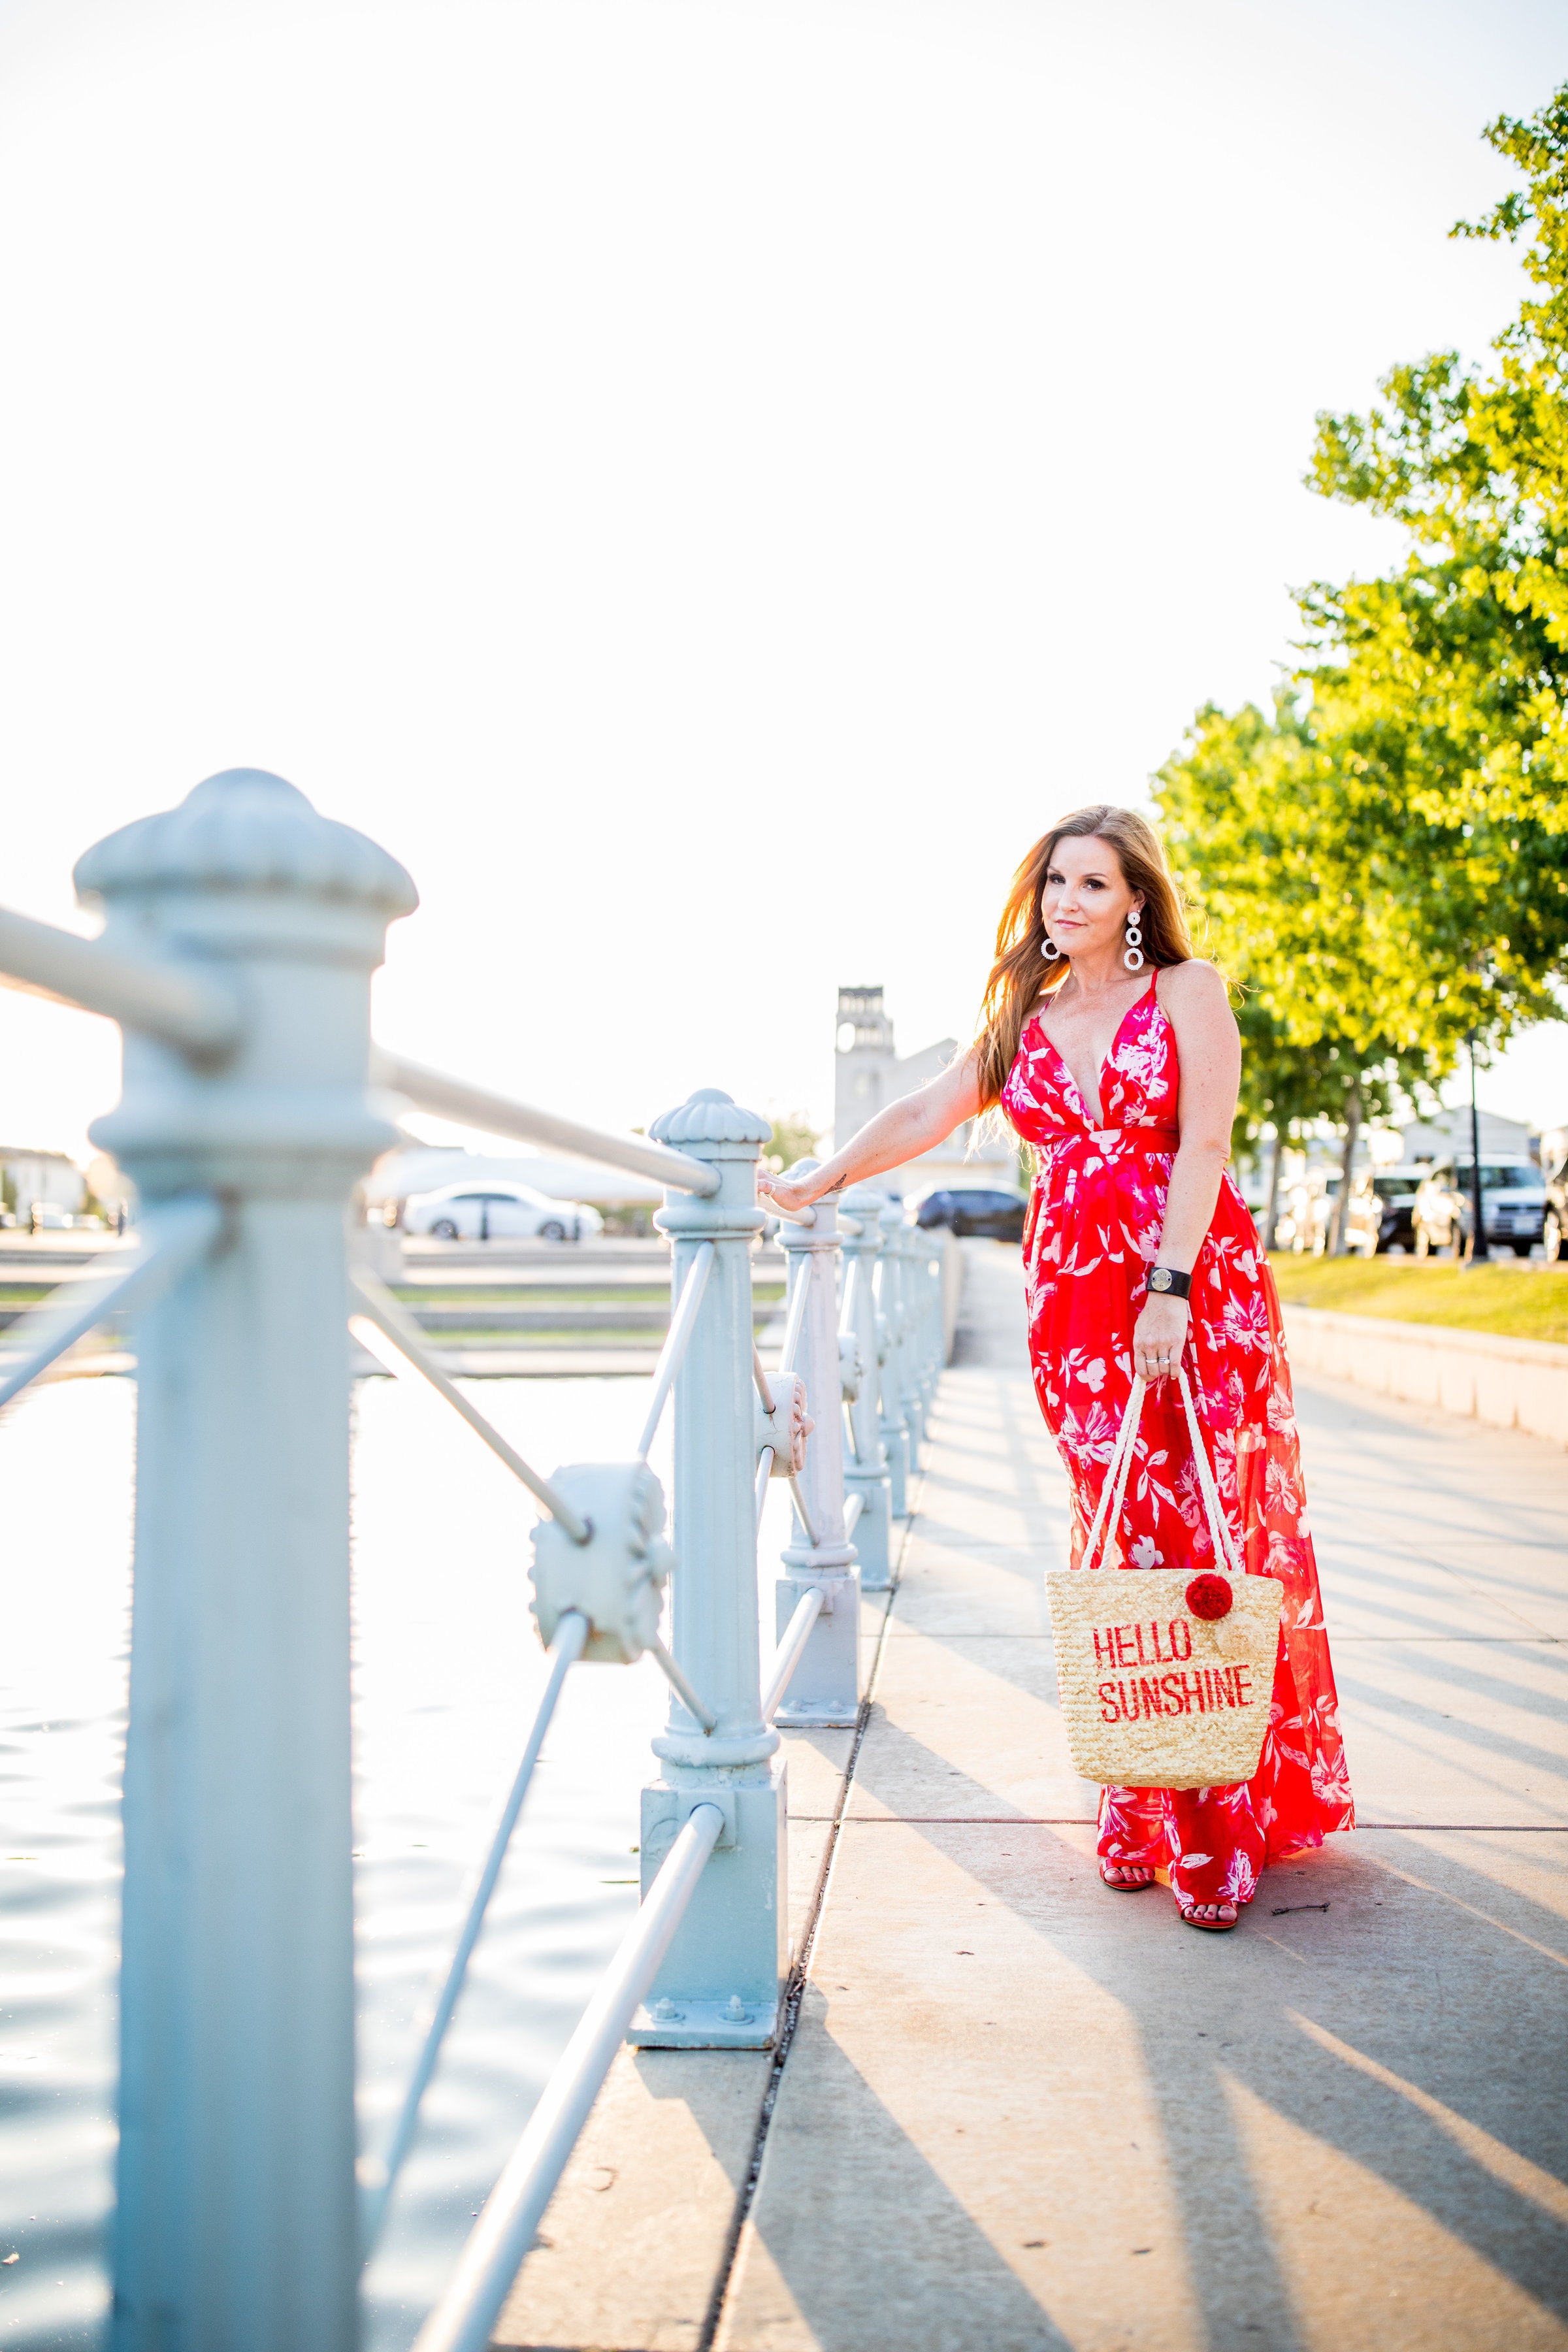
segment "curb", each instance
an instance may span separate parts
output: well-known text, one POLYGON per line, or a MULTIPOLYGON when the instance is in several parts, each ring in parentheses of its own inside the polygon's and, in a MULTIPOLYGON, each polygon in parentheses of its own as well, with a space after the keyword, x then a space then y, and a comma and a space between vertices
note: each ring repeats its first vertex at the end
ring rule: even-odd
POLYGON ((1568 1346, 1287 1305, 1282 1314, 1291 1366, 1295 1371, 1327 1374, 1404 1401, 1431 1406, 1499 1428, 1515 1429, 1568 1448, 1568 1346))

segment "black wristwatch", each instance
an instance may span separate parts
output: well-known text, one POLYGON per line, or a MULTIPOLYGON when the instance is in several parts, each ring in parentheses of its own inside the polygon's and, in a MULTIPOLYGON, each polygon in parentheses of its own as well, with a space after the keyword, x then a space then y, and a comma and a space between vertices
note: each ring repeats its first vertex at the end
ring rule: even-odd
POLYGON ((1150 1293, 1168 1296, 1185 1300, 1190 1295, 1192 1277, 1190 1274, 1157 1265, 1150 1272, 1147 1287, 1150 1293))

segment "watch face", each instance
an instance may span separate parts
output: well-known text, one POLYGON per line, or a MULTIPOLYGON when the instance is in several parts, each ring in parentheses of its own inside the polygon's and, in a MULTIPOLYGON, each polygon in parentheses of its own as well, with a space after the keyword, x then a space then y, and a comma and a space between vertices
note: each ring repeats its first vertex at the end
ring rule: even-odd
POLYGON ((1153 1290, 1163 1292, 1170 1287, 1170 1274, 1165 1268, 1156 1268, 1150 1276, 1149 1287, 1153 1290))

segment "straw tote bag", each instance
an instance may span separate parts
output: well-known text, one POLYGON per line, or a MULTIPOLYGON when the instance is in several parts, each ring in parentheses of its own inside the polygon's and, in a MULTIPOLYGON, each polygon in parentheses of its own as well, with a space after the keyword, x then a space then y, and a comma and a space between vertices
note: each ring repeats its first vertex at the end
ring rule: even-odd
POLYGON ((1269 1710, 1284 1586, 1279 1579, 1244 1573, 1224 1517, 1184 1368, 1177 1371, 1216 1564, 1201 1572, 1142 1570, 1101 1572, 1096 1552, 1118 1524, 1147 1383, 1135 1378, 1080 1568, 1046 1572, 1060 1697, 1073 1765, 1080 1776, 1102 1785, 1184 1789, 1245 1782, 1256 1773, 1269 1710))

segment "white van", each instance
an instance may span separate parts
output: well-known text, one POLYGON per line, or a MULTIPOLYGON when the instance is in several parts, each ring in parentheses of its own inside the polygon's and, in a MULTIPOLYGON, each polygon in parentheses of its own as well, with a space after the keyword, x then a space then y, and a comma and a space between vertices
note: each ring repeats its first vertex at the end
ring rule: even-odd
MULTIPOLYGON (((1538 1164, 1525 1157, 1498 1155, 1482 1161, 1479 1167, 1484 1231, 1489 1246, 1510 1247, 1518 1255, 1525 1258, 1542 1238, 1547 1199, 1544 1177, 1538 1164)), ((1415 1254, 1419 1258, 1445 1249, 1461 1255, 1469 1243, 1473 1224, 1472 1163, 1468 1159, 1439 1161, 1418 1189, 1412 1214, 1415 1254)))

